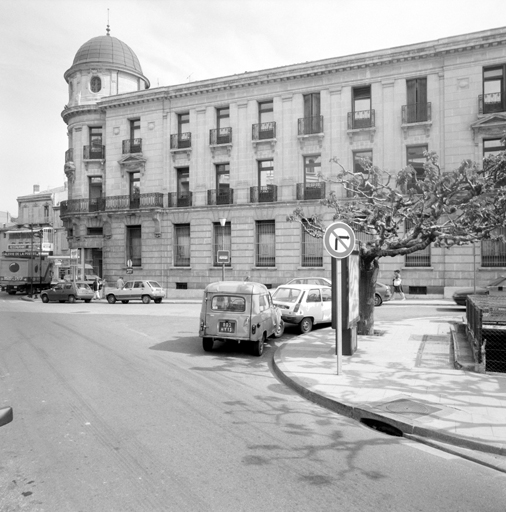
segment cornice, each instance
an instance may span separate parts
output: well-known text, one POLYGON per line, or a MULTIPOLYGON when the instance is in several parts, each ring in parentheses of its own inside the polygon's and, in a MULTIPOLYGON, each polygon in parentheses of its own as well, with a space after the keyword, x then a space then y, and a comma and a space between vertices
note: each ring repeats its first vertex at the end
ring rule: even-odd
MULTIPOLYGON (((134 92, 104 98, 97 103, 98 108, 107 109, 142 103, 167 100, 184 97, 194 96, 279 82, 284 82, 394 64, 427 59, 439 58, 449 55, 468 52, 490 47, 506 45, 506 28, 489 30, 426 42, 357 54, 290 65, 196 82, 134 92)), ((69 114, 66 110, 61 114, 65 119, 82 112, 76 107, 71 107, 69 114)))
POLYGON ((76 116, 87 113, 95 113, 102 110, 97 104, 88 104, 84 105, 71 106, 65 105, 64 109, 61 114, 61 116, 67 125, 70 119, 76 116))

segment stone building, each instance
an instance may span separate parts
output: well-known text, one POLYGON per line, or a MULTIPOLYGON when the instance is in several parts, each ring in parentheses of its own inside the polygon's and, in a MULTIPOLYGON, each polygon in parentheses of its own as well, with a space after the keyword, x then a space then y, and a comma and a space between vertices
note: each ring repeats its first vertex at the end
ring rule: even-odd
MULTIPOLYGON (((438 152, 443 169, 452 170, 466 157, 480 162, 484 155, 504 149, 499 141, 506 127, 506 27, 388 49, 152 89, 134 52, 124 43, 108 34, 91 39, 78 50, 72 65, 64 74, 70 97, 62 114, 69 135, 64 167, 69 183, 69 197, 60 210, 71 248, 83 249, 86 261, 110 281, 129 271, 136 277, 158 279, 165 288, 198 289, 221 278, 222 268, 216 251, 229 250, 226 279, 250 277, 273 287, 299 275, 330 275, 330 260, 320 241, 306 235, 299 225, 285 220, 299 203, 310 213, 322 210, 319 201, 333 189, 343 201, 349 200, 343 187, 318 180, 317 174, 332 177, 339 170, 329 160, 336 156, 346 168, 360 170, 361 157, 367 157, 382 170, 397 171, 409 164, 422 172, 423 150, 438 152)), ((492 243, 449 250, 432 247, 412 255, 381 260, 380 281, 390 282, 393 269, 400 268, 409 294, 441 294, 470 284, 475 274, 478 284, 486 283, 506 269, 504 244, 492 243)))

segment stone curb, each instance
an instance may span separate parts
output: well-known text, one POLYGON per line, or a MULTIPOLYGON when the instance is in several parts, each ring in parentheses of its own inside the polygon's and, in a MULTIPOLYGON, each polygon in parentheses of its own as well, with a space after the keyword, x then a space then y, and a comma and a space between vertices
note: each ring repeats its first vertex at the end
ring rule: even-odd
MULTIPOLYGON (((419 426, 412 423, 403 421, 388 415, 379 414, 366 404, 359 406, 351 406, 312 391, 304 386, 296 376, 291 377, 282 360, 282 353, 286 345, 278 348, 273 358, 273 370, 280 380, 303 397, 316 404, 341 415, 357 421, 364 419, 369 419, 381 421, 400 430, 406 438, 416 440, 426 439, 432 440, 436 443, 444 443, 445 451, 458 455, 462 455, 458 448, 475 450, 484 454, 506 456, 506 446, 496 443, 488 443, 419 426)), ((478 456, 470 454, 465 457, 475 462, 486 465, 502 472, 506 472, 504 464, 485 462, 478 456)))

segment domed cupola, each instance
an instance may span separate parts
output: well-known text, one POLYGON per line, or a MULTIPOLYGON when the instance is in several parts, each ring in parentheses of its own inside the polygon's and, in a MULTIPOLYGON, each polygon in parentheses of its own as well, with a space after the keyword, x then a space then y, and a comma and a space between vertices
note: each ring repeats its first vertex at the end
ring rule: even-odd
POLYGON ((110 29, 108 25, 106 35, 92 38, 80 47, 75 56, 72 66, 65 72, 64 77, 69 85, 69 107, 95 103, 104 97, 143 90, 149 88, 150 84, 149 80, 143 75, 141 66, 136 55, 128 45, 109 34, 110 29))

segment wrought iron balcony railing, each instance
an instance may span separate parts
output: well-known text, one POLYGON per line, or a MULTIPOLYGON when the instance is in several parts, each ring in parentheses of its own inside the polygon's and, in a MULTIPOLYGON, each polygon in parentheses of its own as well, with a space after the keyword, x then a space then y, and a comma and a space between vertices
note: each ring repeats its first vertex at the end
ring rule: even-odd
POLYGON ((479 95, 478 102, 479 100, 479 114, 485 114, 506 111, 506 104, 504 95, 502 95, 500 91, 496 93, 491 93, 483 95, 479 95))
POLYGON ((316 182, 314 183, 298 183, 296 189, 296 194, 297 200, 311 200, 324 199, 326 195, 326 182, 316 182))
POLYGON ((431 102, 425 103, 416 103, 402 106, 402 124, 410 124, 414 123, 427 122, 431 121, 431 102))
POLYGON ((375 127, 375 109, 370 110, 356 111, 352 112, 348 112, 348 129, 355 129, 370 128, 375 127))
POLYGON ((85 145, 83 148, 83 160, 101 160, 105 159, 105 146, 102 145, 98 146, 89 145, 85 145))
POLYGON ((232 144, 232 127, 226 127, 228 128, 212 129, 210 131, 210 140, 209 144, 211 145, 232 144))
POLYGON ((170 149, 180 149, 191 148, 191 132, 185 132, 187 133, 172 134, 170 138, 170 149))
POLYGON ((65 156, 65 163, 72 162, 73 162, 73 149, 71 148, 67 150, 66 149, 65 156))
POLYGON ((103 211, 148 208, 159 208, 163 207, 163 193, 158 192, 151 193, 116 196, 110 196, 103 198, 97 198, 93 199, 89 198, 73 199, 60 202, 60 217, 73 214, 103 211))
POLYGON ((136 139, 131 139, 123 140, 122 143, 122 154, 142 153, 142 138, 134 138, 136 139))
POLYGON ((256 141, 276 138, 276 122, 268 122, 266 123, 252 124, 252 140, 256 141))
POLYGON ((266 186, 258 186, 250 187, 250 203, 277 202, 277 185, 268 185, 266 186))
POLYGON ((219 190, 213 189, 207 191, 207 205, 216 205, 233 204, 233 189, 229 189, 225 190, 219 190))
POLYGON ((192 207, 192 191, 185 194, 178 194, 177 192, 168 193, 168 207, 192 207))
POLYGON ((307 135, 323 133, 323 116, 313 116, 311 117, 300 118, 298 121, 298 135, 307 135))

